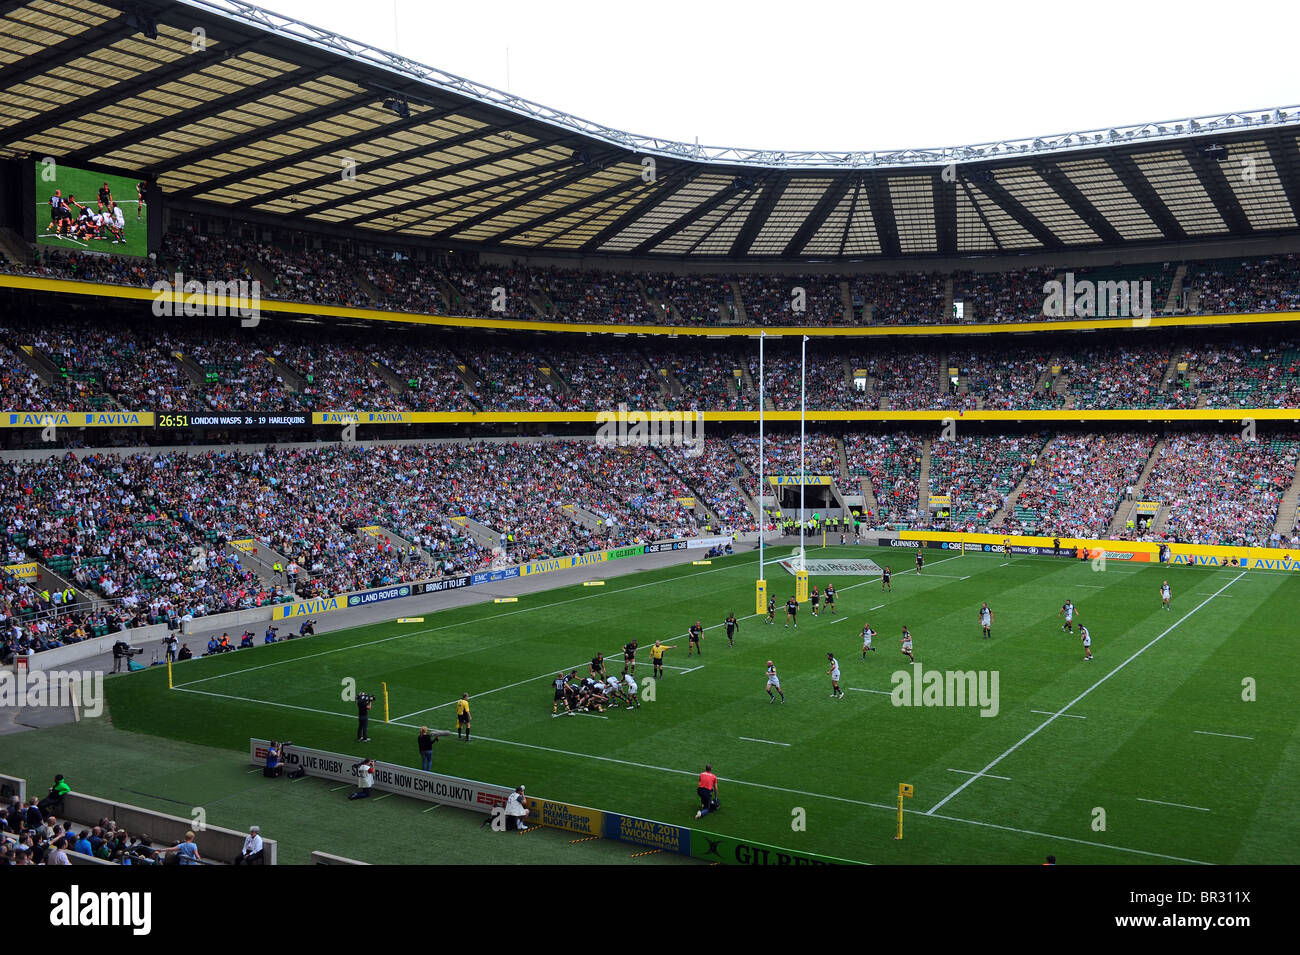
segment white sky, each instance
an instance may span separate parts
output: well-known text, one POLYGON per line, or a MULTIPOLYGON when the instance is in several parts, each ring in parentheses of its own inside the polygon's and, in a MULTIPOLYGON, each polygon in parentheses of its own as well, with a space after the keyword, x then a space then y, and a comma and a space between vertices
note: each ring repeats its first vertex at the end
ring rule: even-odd
POLYGON ((1088 0, 1084 3, 917 0, 720 3, 716 0, 609 0, 587 3, 570 0, 259 0, 268 9, 609 126, 641 134, 709 145, 781 149, 859 150, 934 147, 1180 118, 1207 113, 1300 105, 1300 75, 1295 65, 1300 3, 1251 0, 1236 3, 1153 0, 1088 0))

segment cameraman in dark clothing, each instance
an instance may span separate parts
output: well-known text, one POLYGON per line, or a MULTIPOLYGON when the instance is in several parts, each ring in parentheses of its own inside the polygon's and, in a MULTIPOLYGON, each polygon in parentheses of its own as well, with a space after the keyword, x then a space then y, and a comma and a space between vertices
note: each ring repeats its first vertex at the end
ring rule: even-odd
POLYGON ((356 742, 369 742, 368 729, 369 712, 375 700, 374 696, 364 692, 357 695, 356 700, 358 711, 358 728, 356 742))

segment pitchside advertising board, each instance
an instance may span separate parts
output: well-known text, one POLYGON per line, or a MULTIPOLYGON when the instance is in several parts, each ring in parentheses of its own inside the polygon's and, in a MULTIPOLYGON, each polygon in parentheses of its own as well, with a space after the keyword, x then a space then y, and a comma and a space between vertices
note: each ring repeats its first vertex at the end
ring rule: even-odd
POLYGON ((730 865, 769 866, 802 865, 861 865, 850 860, 780 848, 695 829, 691 833, 691 855, 698 859, 730 865))
POLYGON ((604 817, 604 837, 653 849, 691 856, 691 829, 617 813, 605 812, 604 817))
MULTIPOLYGON (((407 767, 376 761, 374 789, 490 814, 495 806, 504 806, 512 789, 505 787, 411 769, 407 767)), ((361 760, 360 756, 342 754, 291 745, 285 747, 283 762, 291 767, 302 768, 307 775, 356 785, 358 776, 355 767, 361 760)), ((264 767, 269 740, 252 738, 250 742, 250 763, 264 767)))

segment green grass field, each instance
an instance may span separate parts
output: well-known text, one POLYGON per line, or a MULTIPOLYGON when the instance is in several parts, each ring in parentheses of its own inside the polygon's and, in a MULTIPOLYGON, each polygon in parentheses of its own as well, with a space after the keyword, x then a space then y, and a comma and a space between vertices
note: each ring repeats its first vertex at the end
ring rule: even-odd
MULTIPOLYGON (((101 174, 63 165, 52 167, 49 179, 45 174, 47 167, 37 162, 35 167, 36 229, 36 244, 52 246, 72 251, 92 251, 143 257, 147 255, 147 224, 144 218, 137 221, 137 196, 136 181, 126 177, 101 174), (109 238, 89 240, 54 234, 46 227, 50 224, 49 198, 57 188, 65 198, 72 195, 79 204, 87 206, 93 211, 98 211, 97 191, 107 180, 113 199, 123 209, 125 244, 113 244, 109 238)), ((79 210, 73 208, 74 218, 79 210)))
MULTIPOLYGON (((1282 573, 1110 563, 1101 571, 1073 560, 928 552, 925 572, 917 576, 909 552, 876 548, 827 548, 809 557, 867 556, 896 570, 893 593, 882 593, 878 579, 838 577, 839 615, 814 619, 805 604, 797 632, 752 616, 756 555, 611 579, 604 588, 562 587, 501 606, 490 603, 425 615, 424 624, 381 624, 178 665, 172 691, 161 668, 107 681, 111 716, 116 727, 246 753, 249 736, 268 736, 356 755, 355 708, 340 691, 348 677, 367 690, 389 689, 391 725, 372 725, 367 755, 417 766, 414 732, 422 724, 454 730, 454 700, 471 693, 475 738, 471 745, 445 738, 435 750, 435 771, 509 785, 526 782, 531 795, 693 826, 695 774, 710 760, 719 776, 723 810, 704 821, 711 830, 789 848, 875 863, 1036 863, 1052 852, 1064 863, 1300 863, 1300 823, 1291 807, 1300 779, 1300 652, 1293 620, 1300 582, 1282 573), (551 679, 603 650, 613 665, 623 642, 639 640, 637 678, 650 676, 649 643, 672 639, 668 673, 638 711, 551 718, 551 679), (998 714, 984 717, 976 707, 893 706, 891 673, 909 668, 897 638, 906 623, 925 671, 986 671, 998 674, 998 714), (1057 612, 1068 596, 1092 634, 1095 661, 1085 663, 1078 637, 1062 632, 1057 612), (789 702, 769 705, 763 676, 767 659, 776 661, 789 702), (914 784, 902 843, 894 840, 898 783, 914 784), (687 658, 686 627, 698 618, 706 625, 702 658, 687 658), (846 699, 830 699, 826 652, 840 660, 846 699), (875 652, 862 661, 859 631, 867 619, 878 633, 875 652), (993 640, 982 641, 977 612, 982 600, 994 610, 993 640), (735 648, 729 648, 720 623, 732 609, 742 621, 735 648), (1172 613, 1161 609, 1158 586, 1166 575, 1174 590, 1172 613)), ((793 592, 793 577, 773 564, 766 575, 779 604, 793 592)))

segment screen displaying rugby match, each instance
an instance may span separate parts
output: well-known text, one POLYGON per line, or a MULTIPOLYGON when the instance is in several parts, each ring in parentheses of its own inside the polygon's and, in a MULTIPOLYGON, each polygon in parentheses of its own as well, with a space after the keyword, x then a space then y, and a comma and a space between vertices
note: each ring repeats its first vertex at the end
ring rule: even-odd
POLYGON ((40 162, 35 164, 36 240, 38 244, 73 250, 92 251, 135 256, 147 256, 148 239, 145 182, 123 176, 107 175, 60 164, 40 162))

